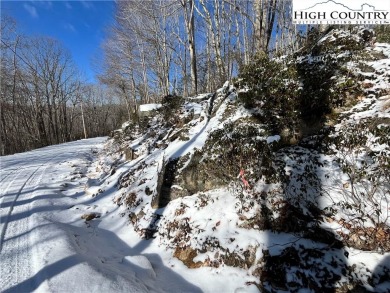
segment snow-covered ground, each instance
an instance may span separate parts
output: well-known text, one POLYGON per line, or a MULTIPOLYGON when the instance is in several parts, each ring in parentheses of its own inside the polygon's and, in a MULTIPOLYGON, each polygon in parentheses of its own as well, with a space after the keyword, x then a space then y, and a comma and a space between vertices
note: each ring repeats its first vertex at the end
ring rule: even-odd
MULTIPOLYGON (((105 137, 79 141, 0 158, 0 220, 0 290, 6 292, 238 292, 390 292, 390 283, 388 158, 390 153, 388 141, 390 111, 389 76, 390 44, 378 44, 367 50, 382 52, 376 61, 367 61, 376 71, 371 73, 370 83, 361 80, 366 86, 360 97, 355 97, 355 106, 344 109, 333 123, 333 129, 317 147, 317 134, 298 144, 273 150, 272 146, 278 144, 282 137, 268 133, 252 116, 262 114, 239 104, 236 89, 228 83, 214 94, 206 94, 188 99, 178 111, 176 127, 166 126, 160 114, 150 118, 149 128, 143 130, 130 123, 125 123, 117 136, 105 142, 105 137), (274 151, 273 164, 282 164, 288 179, 267 182, 262 179, 250 180, 254 166, 234 172, 233 185, 222 185, 213 178, 221 175, 213 169, 224 169, 225 151, 241 141, 246 154, 260 155, 252 150, 252 145, 263 152, 274 151), (208 187, 193 185, 197 178, 208 187), (237 133, 249 129, 243 140, 237 133), (353 180, 358 175, 364 179, 353 180)), ((360 71, 357 63, 350 61, 349 66, 359 80, 369 73, 360 71)))
POLYGON ((195 271, 191 270, 152 240, 143 240, 129 227, 127 218, 121 217, 117 206, 112 200, 113 190, 116 190, 114 179, 126 169, 117 169, 112 181, 105 184, 104 190, 97 189, 99 196, 94 197, 89 191, 105 179, 94 162, 96 153, 101 147, 106 138, 96 138, 47 147, 24 153, 1 157, 0 189, 1 197, 1 221, 0 288, 2 292, 191 292, 233 292, 237 288, 244 285, 245 273, 233 268, 226 268, 221 275, 212 268, 200 268, 195 271), (92 214, 97 218, 87 222, 81 217, 92 214))
MULTIPOLYGON (((299 145, 291 145, 277 149, 271 147, 283 142, 282 134, 270 133, 255 119, 255 115, 262 115, 261 109, 247 109, 240 105, 235 88, 227 84, 215 93, 188 98, 176 113, 176 127, 166 123, 158 114, 150 119, 147 130, 139 131, 135 125, 122 128, 122 136, 109 141, 105 148, 107 155, 100 159, 101 167, 110 173, 111 166, 120 166, 108 181, 118 182, 118 189, 112 197, 126 220, 123 224, 149 240, 140 243, 148 248, 143 252, 159 254, 165 264, 175 264, 172 269, 205 292, 312 292, 389 292, 390 284, 389 219, 389 198, 385 162, 388 155, 388 97, 389 82, 388 75, 389 44, 378 44, 367 49, 367 53, 380 52, 364 62, 375 68, 369 83, 361 80, 364 73, 356 62, 349 62, 349 71, 355 74, 352 79, 364 82, 364 91, 350 93, 351 105, 336 110, 342 113, 329 121, 333 127, 324 127, 324 132, 308 137, 299 145), (250 176, 264 170, 256 168, 269 150, 277 154, 272 163, 283 167, 285 179, 277 178, 272 184, 258 178, 254 182, 250 176), (361 171, 372 173, 371 183, 365 180, 355 181, 351 192, 351 170, 357 174, 361 171), (230 173, 233 185, 222 184, 216 179, 230 173), (238 170, 223 161, 236 162, 236 166, 245 166, 245 176, 238 170), (239 147, 243 156, 236 158, 225 155, 234 155, 234 147, 239 147), (236 185, 239 180, 245 184, 245 177, 251 190, 236 185), (126 150, 136 151, 136 157, 126 155, 126 150), (179 264, 172 254, 184 262, 179 264)), ((90 192, 95 193, 102 187, 101 197, 109 187, 104 183, 90 192)), ((333 77, 342 82, 343 75, 338 73, 333 77)))

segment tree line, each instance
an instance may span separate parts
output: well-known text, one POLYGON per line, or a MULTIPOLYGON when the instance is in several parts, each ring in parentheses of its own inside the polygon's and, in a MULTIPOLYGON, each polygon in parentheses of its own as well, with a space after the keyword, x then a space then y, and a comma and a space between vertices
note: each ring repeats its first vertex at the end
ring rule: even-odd
POLYGON ((213 91, 226 81, 230 80, 260 52, 272 56, 289 53, 297 50, 307 38, 311 27, 305 26, 305 32, 301 32, 291 21, 291 0, 165 0, 135 1, 117 1, 113 23, 107 29, 106 37, 102 45, 104 59, 97 67, 98 84, 89 84, 84 81, 70 54, 59 41, 46 37, 33 37, 20 34, 14 21, 6 16, 1 19, 1 73, 0 154, 4 155, 82 138, 108 134, 126 120, 138 120, 138 104, 158 101, 170 94, 184 96, 213 91))
POLYGON ((292 22, 291 13, 291 1, 276 0, 155 0, 153 1, 116 1, 115 22, 109 28, 107 37, 103 45, 105 59, 101 69, 100 81, 112 88, 126 105, 129 118, 137 114, 137 103, 141 101, 147 103, 169 94, 186 96, 202 92, 213 91, 226 81, 234 77, 242 66, 247 65, 256 53, 261 52, 274 56, 280 54, 284 54, 297 50, 301 45, 310 29, 305 26, 305 32, 300 32, 292 22))
POLYGON ((53 144, 57 144, 82 138, 106 135, 112 130, 120 126, 124 119, 124 112, 111 91, 105 86, 85 83, 70 54, 59 41, 48 37, 37 37, 25 36, 19 33, 15 21, 8 17, 2 17, 1 26, 1 69, 0 156, 28 150, 53 144))

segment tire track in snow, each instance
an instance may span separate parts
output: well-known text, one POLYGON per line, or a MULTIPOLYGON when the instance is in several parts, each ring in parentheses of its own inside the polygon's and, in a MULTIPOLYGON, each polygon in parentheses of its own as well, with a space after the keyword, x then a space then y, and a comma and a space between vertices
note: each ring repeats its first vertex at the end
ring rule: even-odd
MULTIPOLYGON (((1 194, 0 199, 4 197, 7 193, 8 190, 11 185, 12 187, 13 182, 17 179, 21 172, 23 172, 23 168, 21 167, 16 169, 15 169, 8 173, 0 183, 4 181, 9 177, 12 175, 13 175, 18 172, 19 173, 15 175, 13 181, 12 179, 10 183, 9 181, 7 187, 4 188, 4 185, 6 185, 7 182, 4 184, 0 185, 0 190, 4 190, 3 191, 1 194)), ((1 208, 1 203, 0 206, 1 208)))
MULTIPOLYGON (((34 210, 34 204, 41 189, 46 191, 45 180, 48 170, 58 164, 64 160, 88 154, 78 142, 73 142, 68 145, 64 144, 60 147, 54 146, 44 148, 43 152, 35 153, 24 153, 15 157, 6 157, 0 184, 0 203, 0 291, 11 289, 18 285, 18 292, 29 292, 35 288, 36 290, 37 281, 34 274, 38 273, 39 269, 34 262, 32 242, 36 223, 34 221, 33 215, 38 211, 34 210)), ((40 235, 34 235, 43 238, 38 240, 44 240, 45 234, 40 235)))
MULTIPOLYGON (((20 196, 27 183, 31 181, 32 177, 45 165, 45 170, 49 167, 50 163, 63 154, 57 154, 53 157, 51 157, 43 163, 23 168, 23 165, 18 168, 14 169, 9 173, 6 176, 0 183, 2 182, 11 175, 16 173, 19 169, 20 171, 12 180, 8 185, 0 197, 0 249, 0 253, 1 253, 4 241, 5 234, 7 229, 8 223, 16 202, 20 196), (28 177, 24 182, 13 198, 8 201, 5 197, 10 187, 13 187, 14 182, 18 179, 19 175, 25 170, 33 167, 37 167, 28 177), (6 204, 10 202, 10 207, 8 208, 8 212, 4 212, 4 208, 1 207, 6 204)), ((41 181, 44 171, 43 171, 39 179, 33 187, 32 194, 41 181)), ((71 152, 67 155, 71 156, 79 152, 71 152)), ((33 157, 34 160, 41 157, 45 154, 33 157)), ((50 152, 49 155, 53 155, 50 152)))
MULTIPOLYGON (((28 227, 27 219, 23 219, 10 222, 10 218, 14 209, 16 201, 17 201, 24 189, 34 179, 34 175, 39 171, 40 166, 31 172, 31 170, 23 170, 18 175, 22 174, 22 176, 15 177, 10 183, 10 187, 15 187, 20 182, 19 177, 25 178, 22 184, 14 195, 5 203, 9 203, 9 207, 1 209, 1 224, 0 247, 1 271, 2 278, 0 287, 6 288, 18 282, 22 281, 25 276, 29 276, 31 271, 30 266, 22 265, 25 260, 30 257, 29 249, 29 242, 25 232, 28 227), (9 243, 4 241, 7 234, 9 239, 12 239, 9 243)), ((19 207, 25 212, 25 207, 19 207)), ((14 189, 11 188, 11 192, 15 192, 14 189)), ((7 193, 4 196, 6 200, 7 193)))
MULTIPOLYGON (((20 170, 21 171, 37 166, 41 166, 39 165, 35 165, 27 166, 27 168, 24 164, 20 164, 19 162, 19 166, 16 168, 7 168, 7 166, 1 166, 3 170, 0 171, 0 190, 3 190, 3 192, 0 197, 1 198, 6 192, 3 187, 7 182, 7 178, 14 174, 20 170), (6 173, 5 176, 2 174, 6 173), (8 173, 5 172, 9 171, 8 172, 8 173), (2 183, 5 182, 4 184, 2 183)), ((38 155, 34 155, 36 156, 30 158, 30 161, 33 161, 39 157, 38 155)), ((11 186, 10 185, 10 183, 9 183, 7 187, 11 186)), ((18 163, 14 163, 12 164, 16 164, 18 163)), ((8 163, 11 164, 13 163, 8 163)))
POLYGON ((18 176, 20 172, 21 172, 26 168, 23 168, 23 166, 18 167, 20 168, 11 169, 9 173, 8 173, 3 177, 1 177, 0 184, 0 190, 4 190, 3 191, 0 197, 0 198, 4 196, 6 193, 10 185, 12 185, 12 184, 14 180, 8 183, 7 187, 5 189, 4 187, 7 183, 6 179, 12 175, 13 175, 19 171, 19 173, 15 176, 18 176), (4 184, 1 183, 5 182, 4 183, 4 184))
MULTIPOLYGON (((32 255, 32 250, 30 238, 30 207, 31 203, 19 207, 19 213, 26 213, 26 216, 20 219, 9 222, 14 210, 15 204, 20 198, 27 186, 32 188, 27 190, 24 196, 33 199, 35 195, 34 194, 39 186, 48 167, 53 165, 53 163, 61 154, 56 154, 53 158, 51 154, 47 154, 51 157, 44 162, 38 165, 30 166, 21 170, 17 176, 10 182, 9 186, 13 186, 24 170, 35 167, 30 174, 26 174, 26 178, 14 197, 8 201, 10 205, 5 217, 1 216, 2 227, 0 239, 0 249, 1 269, 9 272, 1 272, 2 279, 0 283, 2 288, 12 286, 24 281, 30 277, 33 272, 32 255), (5 238, 7 234, 10 234, 8 239, 12 239, 8 246, 5 238)), ((29 287, 33 285, 34 280, 30 280, 30 282, 25 289, 30 292, 29 287)))
MULTIPOLYGON (((7 204, 5 203, 10 203, 10 205, 7 212, 3 216, 4 210, 0 211, 0 223, 2 224, 1 228, 0 241, 0 253, 1 253, 3 245, 5 235, 8 225, 9 221, 9 217, 10 217, 14 208, 14 206, 20 195, 27 184, 39 170, 41 168, 46 165, 49 161, 53 160, 54 159, 49 159, 40 165, 29 175, 15 195, 12 199, 8 200, 6 200, 5 196, 6 196, 9 189, 12 186, 19 176, 24 170, 20 171, 16 177, 10 182, 2 196, 3 200, 1 204, 2 205, 7 204)), ((36 185, 35 188, 39 183, 38 181, 36 185)))

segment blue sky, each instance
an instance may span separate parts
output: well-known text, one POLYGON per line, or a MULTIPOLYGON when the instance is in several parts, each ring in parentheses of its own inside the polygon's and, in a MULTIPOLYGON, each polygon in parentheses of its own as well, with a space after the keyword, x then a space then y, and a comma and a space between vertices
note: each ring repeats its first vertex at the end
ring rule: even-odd
POLYGON ((62 42, 67 49, 71 51, 73 58, 80 69, 85 75, 88 81, 94 82, 94 74, 91 63, 93 57, 100 54, 100 45, 104 38, 105 30, 106 26, 112 22, 115 4, 115 1, 18 1, 13 1, 1 1, 1 15, 6 14, 14 18, 17 22, 19 31, 27 35, 44 35, 56 38, 62 42))

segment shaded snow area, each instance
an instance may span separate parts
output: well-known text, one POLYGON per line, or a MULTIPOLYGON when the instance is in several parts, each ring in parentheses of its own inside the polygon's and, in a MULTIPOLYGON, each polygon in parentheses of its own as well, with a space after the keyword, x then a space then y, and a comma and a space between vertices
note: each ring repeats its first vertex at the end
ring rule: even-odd
MULTIPOLYGON (((214 93, 209 93, 183 99, 178 107, 164 105, 139 123, 127 122, 107 140, 100 138, 74 142, 1 158, 1 223, 0 288, 5 292, 252 292, 390 292, 390 208, 389 163, 390 107, 389 76, 390 44, 377 44, 363 50, 367 59, 357 58, 349 61, 345 49, 338 52, 348 74, 353 75, 361 88, 358 94, 350 92, 350 105, 334 109, 335 114, 317 131, 293 143, 285 139, 285 134, 270 131, 264 121, 261 108, 246 109, 241 103, 238 89, 228 82, 214 93), (168 108, 173 111, 168 115, 164 111, 168 108)), ((323 45, 334 44, 347 37, 353 42, 360 42, 360 38, 344 32, 326 36, 319 43, 323 45)), ((307 56, 296 60, 315 63, 317 59, 307 56)), ((334 78, 342 83, 344 77, 341 73, 334 78)))

